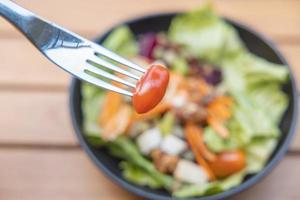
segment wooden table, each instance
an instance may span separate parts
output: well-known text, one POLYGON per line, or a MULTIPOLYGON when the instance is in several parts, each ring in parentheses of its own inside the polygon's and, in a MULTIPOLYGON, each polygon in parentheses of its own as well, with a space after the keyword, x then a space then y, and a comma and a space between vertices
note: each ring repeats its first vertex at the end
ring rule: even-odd
MULTIPOLYGON (((0 200, 45 200, 110 199, 140 199, 115 184, 98 171, 79 146, 72 129, 68 109, 68 87, 70 77, 47 60, 9 24, 0 18, 0 58, 1 62, 0 85, 0 200)), ((90 0, 86 1, 78 0, 16 0, 22 5, 44 16, 89 38, 93 38, 115 24, 126 19, 156 12, 188 10, 199 5, 199 0, 90 0)), ((214 2, 219 13, 247 24, 268 36, 275 41, 292 66, 296 77, 300 78, 300 0, 221 0, 214 2)), ((298 133, 287 155, 268 177, 250 189, 233 199, 270 199, 274 200, 289 199, 300 199, 300 138, 298 133)))

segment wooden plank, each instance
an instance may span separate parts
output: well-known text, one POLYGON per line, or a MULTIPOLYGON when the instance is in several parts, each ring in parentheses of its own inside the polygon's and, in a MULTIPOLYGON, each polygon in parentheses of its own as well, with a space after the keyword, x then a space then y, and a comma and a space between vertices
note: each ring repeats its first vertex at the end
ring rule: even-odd
MULTIPOLYGON (((74 200, 85 199, 93 200, 100 199, 105 199, 109 200, 118 199, 141 199, 130 194, 107 178, 94 166, 83 152, 77 150, 68 151, 28 150, 0 149, 0 161, 1 165, 0 178, 0 199, 19 200, 19 199, 26 200, 66 200, 70 199, 74 200)), ((300 199, 300 192, 298 188, 298 177, 300 165, 300 156, 292 156, 287 156, 275 169, 271 174, 255 186, 243 193, 236 196, 233 200, 238 199, 271 199, 275 200, 288 199, 300 199)))
POLYGON ((71 125, 69 116, 67 94, 63 92, 13 92, 5 91, 0 93, 0 125, 1 129, 0 134, 0 142, 6 144, 37 144, 41 145, 45 144, 64 145, 73 145, 77 144, 71 125))
MULTIPOLYGON (((76 32, 81 33, 86 36, 92 37, 105 30, 115 24, 127 19, 156 12, 162 12, 186 10, 190 10, 207 1, 191 0, 187 1, 173 0, 154 0, 150 1, 146 0, 125 0, 121 1, 115 0, 91 0, 87 2, 78 0, 49 0, 45 1, 33 0, 18 0, 17 2, 24 6, 49 19, 76 32)), ((285 38, 285 40, 295 40, 299 41, 300 29, 299 23, 300 21, 300 2, 296 0, 273 0, 263 1, 259 0, 243 1, 238 0, 224 1, 213 1, 213 2, 220 14, 227 16, 246 23, 262 32, 272 36, 274 38, 285 38), (266 9, 271 7, 273 9, 266 9)), ((0 25, 1 35, 5 37, 20 37, 18 33, 2 19, 0 19, 0 25)))
POLYGON ((1 65, 3 69, 0 74, 0 85, 3 89, 4 86, 13 87, 19 86, 20 87, 38 87, 42 88, 49 87, 63 88, 66 89, 69 81, 69 74, 60 69, 54 64, 48 61, 40 52, 36 50, 34 46, 24 39, 20 38, 18 39, 0 39, 1 46, 0 55, 1 61, 1 65))
MULTIPOLYGON (((37 88, 35 87, 43 88, 47 87, 50 88, 67 89, 68 84, 70 75, 61 70, 55 65, 42 56, 29 42, 23 39, 6 39, 0 38, 1 47, 0 51, 1 65, 4 67, 0 74, 0 87, 11 87, 15 88, 20 87, 30 87, 37 88)), ((295 76, 300 80, 300 68, 296 66, 300 66, 300 45, 287 44, 283 43, 279 43, 279 48, 290 63, 293 68, 295 76)), ((300 83, 298 80, 298 85, 300 83)))
POLYGON ((85 199, 94 200, 99 199, 112 200, 121 198, 131 200, 138 199, 133 195, 119 187, 107 178, 100 172, 96 168, 80 150, 72 151, 20 150, 6 150, 0 149, 0 156, 1 167, 0 176, 0 199, 21 200, 66 200, 85 199))

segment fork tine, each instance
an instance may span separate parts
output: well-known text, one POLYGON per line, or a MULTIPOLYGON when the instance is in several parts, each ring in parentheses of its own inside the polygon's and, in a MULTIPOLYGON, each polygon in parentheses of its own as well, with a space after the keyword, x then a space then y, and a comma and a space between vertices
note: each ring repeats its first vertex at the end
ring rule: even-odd
POLYGON ((102 55, 107 57, 124 65, 141 72, 144 73, 146 72, 146 70, 122 57, 111 51, 105 48, 100 45, 98 45, 94 43, 92 43, 92 47, 97 51, 96 54, 102 55))
POLYGON ((109 79, 123 84, 130 87, 135 88, 135 84, 129 82, 112 74, 107 72, 103 70, 93 66, 90 62, 87 62, 86 67, 85 65, 85 70, 92 72, 96 74, 104 77, 109 79))
POLYGON ((103 88, 109 90, 125 95, 130 96, 130 97, 134 95, 130 92, 108 83, 102 80, 92 76, 86 73, 82 73, 80 76, 80 78, 93 84, 103 88))
POLYGON ((107 68, 122 74, 132 78, 136 80, 139 80, 140 77, 131 73, 130 73, 127 71, 106 61, 107 60, 102 59, 99 57, 95 55, 93 56, 96 60, 97 58, 97 61, 91 60, 93 62, 107 68))

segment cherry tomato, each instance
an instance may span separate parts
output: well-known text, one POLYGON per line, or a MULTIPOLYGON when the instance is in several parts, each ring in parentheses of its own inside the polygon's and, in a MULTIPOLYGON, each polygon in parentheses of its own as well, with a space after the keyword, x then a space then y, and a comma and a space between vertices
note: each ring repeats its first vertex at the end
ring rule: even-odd
POLYGON ((243 152, 239 150, 234 150, 236 151, 229 151, 223 152, 218 155, 217 156, 216 160, 209 163, 209 165, 214 174, 219 178, 223 178, 230 175, 235 173, 239 171, 245 167, 246 163, 245 156, 244 152, 243 152))
POLYGON ((169 73, 167 69, 163 66, 159 64, 152 64, 147 71, 138 82, 135 89, 132 99, 133 105, 137 113, 143 113, 147 112, 153 108, 160 102, 164 95, 168 85, 169 79, 169 73))

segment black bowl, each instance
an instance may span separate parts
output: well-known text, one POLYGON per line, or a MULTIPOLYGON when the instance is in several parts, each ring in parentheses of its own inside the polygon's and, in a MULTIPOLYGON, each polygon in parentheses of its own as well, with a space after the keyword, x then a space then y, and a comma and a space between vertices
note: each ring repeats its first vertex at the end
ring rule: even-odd
MULTIPOLYGON (((81 107, 81 81, 77 79, 73 79, 70 89, 70 106, 72 121, 76 134, 81 146, 94 162, 98 168, 114 181, 126 189, 138 195, 148 199, 163 200, 167 200, 172 199, 169 193, 163 190, 154 190, 147 187, 138 186, 127 181, 122 176, 118 164, 119 160, 109 155, 107 151, 96 149, 88 143, 84 137, 82 127, 82 121, 83 117, 81 107)), ((238 193, 255 184, 268 174, 278 162, 283 157, 287 150, 292 137, 295 132, 297 113, 297 90, 293 75, 290 72, 290 80, 283 88, 289 97, 289 105, 280 124, 280 128, 282 133, 277 147, 263 170, 254 175, 246 177, 242 184, 232 189, 215 195, 195 198, 192 199, 211 200, 223 199, 238 193)), ((272 43, 264 37, 245 26, 237 23, 231 20, 226 19, 226 21, 233 25, 248 48, 251 52, 272 62, 288 66, 287 62, 272 43)), ((128 25, 135 35, 144 34, 142 33, 165 31, 168 29, 171 20, 177 13, 169 13, 167 14, 158 14, 139 18, 123 23, 124 24, 128 25)), ((97 39, 96 42, 101 43, 108 35, 113 30, 109 30, 97 39)))

